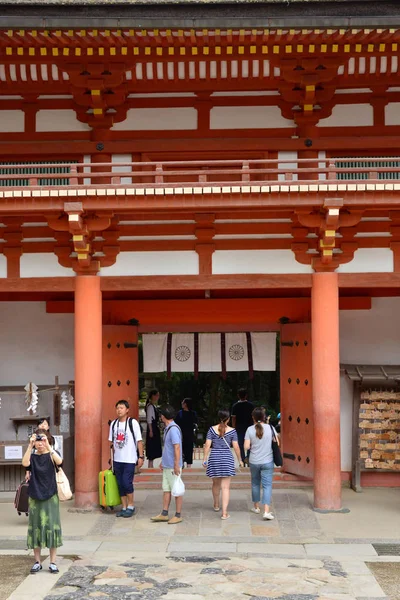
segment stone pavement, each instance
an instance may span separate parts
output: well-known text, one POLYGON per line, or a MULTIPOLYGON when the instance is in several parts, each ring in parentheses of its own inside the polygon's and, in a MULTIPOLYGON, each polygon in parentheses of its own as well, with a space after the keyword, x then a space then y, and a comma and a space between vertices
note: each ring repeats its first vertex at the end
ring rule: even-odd
MULTIPOLYGON (((196 600, 217 599, 242 600, 276 598, 280 600, 369 600, 386 597, 368 567, 366 562, 389 562, 400 563, 399 556, 378 556, 376 543, 391 542, 400 555, 400 489, 367 490, 362 494, 356 494, 350 490, 343 490, 344 504, 352 511, 347 514, 320 515, 312 511, 310 490, 276 490, 273 495, 274 522, 266 522, 249 511, 251 504, 248 490, 237 490, 233 493, 229 510, 231 519, 221 522, 220 515, 212 510, 211 494, 206 491, 187 491, 184 502, 183 523, 173 526, 163 523, 151 523, 149 518, 159 512, 162 492, 142 490, 136 494, 137 516, 131 519, 116 519, 114 513, 89 513, 69 512, 69 503, 62 504, 62 521, 64 540, 59 559, 60 577, 54 576, 44 570, 39 574, 27 577, 8 600, 56 600, 68 600, 98 598, 122 600, 133 599, 196 600)), ((0 503, 0 554, 25 554, 26 517, 17 517, 12 504, 0 503)))

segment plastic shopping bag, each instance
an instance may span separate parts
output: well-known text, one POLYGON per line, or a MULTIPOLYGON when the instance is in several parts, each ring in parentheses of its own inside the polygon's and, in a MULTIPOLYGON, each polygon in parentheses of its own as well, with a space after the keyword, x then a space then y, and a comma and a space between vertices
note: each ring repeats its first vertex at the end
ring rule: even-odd
POLYGON ((171 492, 172 496, 177 497, 183 496, 185 492, 185 486, 183 481, 182 480, 181 475, 179 475, 175 477, 175 481, 171 492))

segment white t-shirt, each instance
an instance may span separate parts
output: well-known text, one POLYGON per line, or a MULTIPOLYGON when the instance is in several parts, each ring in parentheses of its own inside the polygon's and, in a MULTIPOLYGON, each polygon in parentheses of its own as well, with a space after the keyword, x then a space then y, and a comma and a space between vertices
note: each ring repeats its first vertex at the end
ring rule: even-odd
MULTIPOLYGON (((109 441, 113 442, 114 454, 114 461, 117 462, 136 464, 137 462, 137 449, 135 445, 129 424, 128 417, 125 422, 121 422, 117 419, 111 423, 109 433, 109 441), (114 426, 114 437, 113 434, 113 424, 114 426)), ((138 423, 135 419, 131 419, 134 433, 137 442, 142 440, 141 430, 138 423)))
POLYGON ((155 421, 155 409, 153 404, 149 403, 146 409, 147 424, 152 424, 153 418, 155 421))

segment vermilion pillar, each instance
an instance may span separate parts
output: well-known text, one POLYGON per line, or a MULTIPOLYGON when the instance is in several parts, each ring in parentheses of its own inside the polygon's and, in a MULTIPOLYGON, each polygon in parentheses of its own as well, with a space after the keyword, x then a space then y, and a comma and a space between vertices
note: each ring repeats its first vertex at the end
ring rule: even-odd
POLYGON ((338 292, 338 273, 314 273, 312 277, 312 350, 313 388, 314 444, 315 467, 314 472, 314 508, 324 510, 337 510, 341 508, 341 471, 340 448, 340 377, 339 354, 339 315, 338 292))
POLYGON ((102 400, 102 299, 100 285, 100 277, 96 276, 77 275, 75 286, 75 437, 75 505, 80 508, 90 507, 98 504, 98 475, 101 463, 101 422, 102 400))

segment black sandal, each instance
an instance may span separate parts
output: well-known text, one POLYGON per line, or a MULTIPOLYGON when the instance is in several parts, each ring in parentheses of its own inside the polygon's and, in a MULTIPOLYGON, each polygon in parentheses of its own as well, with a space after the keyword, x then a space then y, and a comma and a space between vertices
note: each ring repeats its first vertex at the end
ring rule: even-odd
POLYGON ((59 570, 55 563, 50 563, 49 567, 49 571, 54 574, 60 573, 59 572, 59 570))
POLYGON ((30 570, 30 573, 33 574, 37 573, 38 572, 43 568, 41 564, 37 561, 36 561, 30 570))

